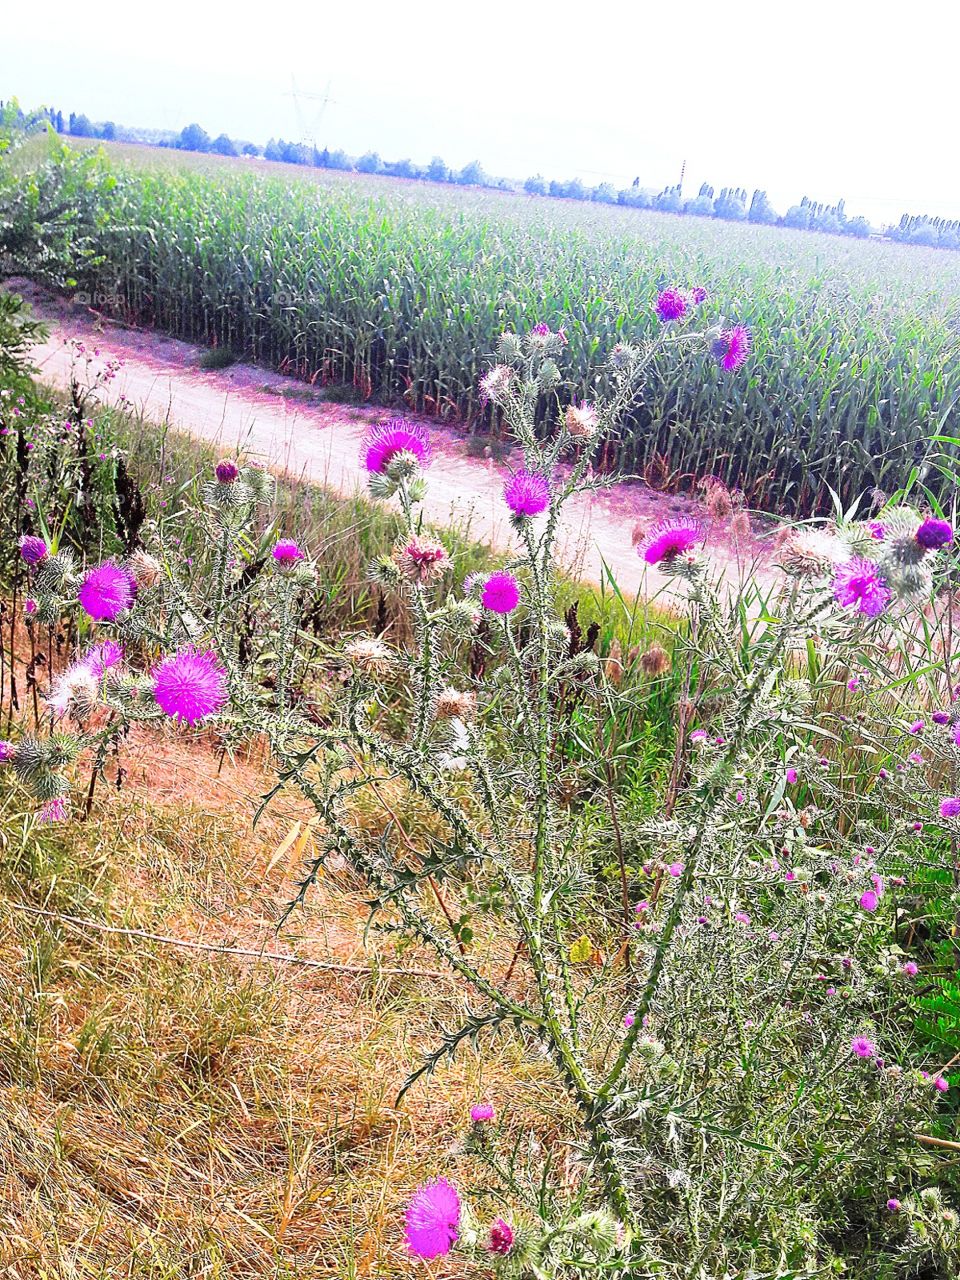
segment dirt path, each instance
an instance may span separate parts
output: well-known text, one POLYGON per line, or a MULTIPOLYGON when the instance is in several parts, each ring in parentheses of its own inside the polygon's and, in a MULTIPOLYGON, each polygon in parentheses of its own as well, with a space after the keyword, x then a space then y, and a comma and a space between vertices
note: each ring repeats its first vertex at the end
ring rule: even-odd
MULTIPOLYGON (((49 328, 49 338, 31 354, 44 382, 61 389, 69 387, 74 356, 70 340, 79 340, 102 359, 121 359, 123 368, 105 390, 104 399, 117 403, 125 399, 146 417, 220 445, 227 452, 236 446, 269 466, 292 473, 348 496, 364 483, 357 461, 367 426, 392 414, 375 406, 353 407, 330 403, 301 382, 241 363, 219 371, 203 371, 199 365, 202 349, 151 332, 131 330, 100 319, 74 304, 50 300, 31 287, 16 281, 16 288, 29 296, 49 328)), ((651 597, 671 588, 660 573, 643 565, 630 542, 633 529, 670 516, 705 515, 700 504, 684 496, 659 494, 640 484, 625 483, 600 494, 578 496, 567 505, 561 532, 560 553, 564 568, 587 581, 601 582, 605 561, 623 592, 651 597)), ((424 507, 427 520, 437 525, 468 525, 473 536, 505 551, 517 546, 501 496, 507 467, 466 453, 463 435, 426 419, 436 445, 424 507)), ((707 552, 735 590, 745 565, 764 560, 762 545, 753 539, 736 555, 724 528, 709 528, 707 552)))

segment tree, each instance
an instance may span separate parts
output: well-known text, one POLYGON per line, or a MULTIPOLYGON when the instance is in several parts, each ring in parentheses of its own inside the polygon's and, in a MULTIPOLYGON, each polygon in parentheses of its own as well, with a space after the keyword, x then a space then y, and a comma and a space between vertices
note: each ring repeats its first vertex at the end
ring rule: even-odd
POLYGON ((755 189, 747 216, 750 222, 758 224, 773 225, 778 222, 778 217, 769 200, 765 191, 755 189))
POLYGON ((684 208, 685 213, 697 216, 710 217, 714 216, 714 200, 708 195, 701 193, 696 197, 687 201, 684 208))
POLYGON ((209 152, 211 148, 211 139, 204 129, 196 123, 192 123, 183 129, 174 144, 177 149, 201 152, 209 152))
POLYGON ((723 188, 715 201, 714 208, 715 216, 720 219, 737 221, 746 220, 746 192, 742 189, 723 188))
POLYGON ((789 227, 796 229, 809 229, 811 218, 810 207, 806 204, 793 205, 788 209, 784 219, 784 224, 789 227))
POLYGON ((528 194, 535 195, 545 195, 547 192, 547 185, 545 180, 539 173, 526 179, 524 183, 524 189, 528 194))
POLYGON ((461 169, 455 180, 459 185, 485 185, 487 181, 486 175, 479 161, 475 160, 470 162, 461 169))
POLYGON ((261 149, 255 144, 251 142, 243 142, 241 149, 241 153, 245 156, 258 156, 262 154, 261 149))
POLYGON ((616 204, 617 194, 611 183, 601 183, 591 191, 591 199, 596 202, 611 204, 616 204))
POLYGON ((211 144, 211 150, 215 153, 224 156, 237 156, 238 152, 237 146, 229 136, 222 132, 211 144))
POLYGON ((871 234, 871 226, 868 220, 862 216, 857 216, 847 221, 844 227, 844 233, 859 238, 868 238, 871 234))
POLYGON ((71 135, 79 137, 95 137, 95 132, 94 127, 89 119, 85 114, 75 115, 71 112, 70 119, 70 127, 69 131, 71 135))
POLYGON ((117 134, 117 127, 113 121, 106 121, 97 129, 97 135, 103 140, 111 141, 116 140, 117 134))
POLYGON ((328 154, 328 167, 333 170, 348 171, 352 169, 352 165, 350 159, 342 149, 338 149, 328 154))
POLYGON ((438 156, 434 156, 426 170, 426 176, 430 181, 437 182, 449 182, 451 176, 448 168, 442 158, 438 156))
POLYGON ((270 137, 264 149, 264 158, 271 161, 281 161, 283 158, 283 142, 270 137))
POLYGON ((378 153, 374 151, 368 151, 357 160, 356 165, 357 170, 362 173, 373 174, 382 172, 384 165, 378 153))

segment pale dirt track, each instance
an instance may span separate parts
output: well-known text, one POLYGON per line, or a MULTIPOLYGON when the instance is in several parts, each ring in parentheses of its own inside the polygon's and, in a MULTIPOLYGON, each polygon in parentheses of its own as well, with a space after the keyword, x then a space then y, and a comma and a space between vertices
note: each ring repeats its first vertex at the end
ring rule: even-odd
MULTIPOLYGON (((49 338, 31 354, 43 380, 55 388, 68 389, 74 360, 69 339, 78 339, 103 360, 117 357, 124 365, 101 395, 107 403, 127 399, 150 421, 163 423, 219 446, 226 453, 239 446, 247 456, 350 496, 364 483, 358 464, 363 435, 371 423, 391 415, 375 407, 302 402, 306 384, 245 364, 210 373, 198 368, 199 350, 181 342, 103 322, 72 305, 54 303, 30 289, 36 308, 49 327, 49 338)), ((635 524, 649 525, 666 516, 703 512, 688 498, 658 494, 639 484, 620 484, 608 492, 579 496, 566 505, 559 550, 564 568, 585 580, 599 583, 606 563, 624 594, 650 597, 670 590, 661 574, 641 564, 630 539, 635 524)), ((461 435, 427 420, 436 444, 424 509, 427 520, 438 526, 468 525, 474 538, 506 551, 517 545, 501 496, 506 468, 465 454, 461 435)), ((734 590, 743 569, 721 529, 710 529, 707 553, 734 590)), ((755 541, 745 553, 752 562, 760 550, 755 541)))

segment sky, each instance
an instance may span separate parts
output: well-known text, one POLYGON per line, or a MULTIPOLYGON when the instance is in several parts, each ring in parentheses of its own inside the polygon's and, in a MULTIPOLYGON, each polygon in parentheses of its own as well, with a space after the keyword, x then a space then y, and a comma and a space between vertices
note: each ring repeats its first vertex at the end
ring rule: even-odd
POLYGON ((438 154, 454 168, 478 158, 489 173, 520 179, 537 172, 552 177, 658 188, 678 181, 685 164, 684 194, 694 194, 701 183, 764 188, 781 213, 804 194, 830 204, 845 196, 848 214, 863 213, 880 226, 906 211, 960 218, 960 167, 955 164, 957 109, 955 54, 960 29, 960 6, 946 0, 893 1, 673 0, 583 3, 463 5, 456 0, 395 1, 291 0, 254 9, 178 0, 141 8, 106 0, 86 11, 73 0, 48 0, 40 11, 18 4, 0 20, 0 96, 126 124, 176 130, 196 120, 212 135, 222 132, 262 143, 274 135, 296 141, 313 134, 319 145, 423 163, 438 154))

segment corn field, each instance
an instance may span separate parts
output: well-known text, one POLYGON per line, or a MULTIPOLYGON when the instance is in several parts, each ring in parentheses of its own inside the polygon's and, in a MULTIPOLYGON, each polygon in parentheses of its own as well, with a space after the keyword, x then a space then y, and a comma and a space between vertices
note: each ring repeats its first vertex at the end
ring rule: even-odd
MULTIPOLYGON (((958 434, 952 422, 960 391, 960 261, 942 252, 628 210, 344 175, 265 176, 234 163, 190 165, 179 155, 149 167, 121 163, 97 247, 104 259, 90 282, 122 316, 316 382, 352 382, 367 397, 470 423, 473 430, 497 429, 476 395, 480 353, 491 352, 502 329, 526 329, 539 319, 566 330, 577 380, 568 394, 589 397, 602 354, 617 342, 654 330, 653 296, 664 284, 706 285, 705 320, 745 323, 754 331, 754 354, 745 370, 725 376, 705 354, 691 354, 680 371, 665 359, 620 440, 606 442, 599 465, 679 488, 711 473, 741 488, 753 505, 807 515, 829 507, 831 485, 847 503, 869 488, 895 489, 929 453, 931 436, 958 434)), ((945 483, 935 467, 926 478, 932 490, 945 483)))

